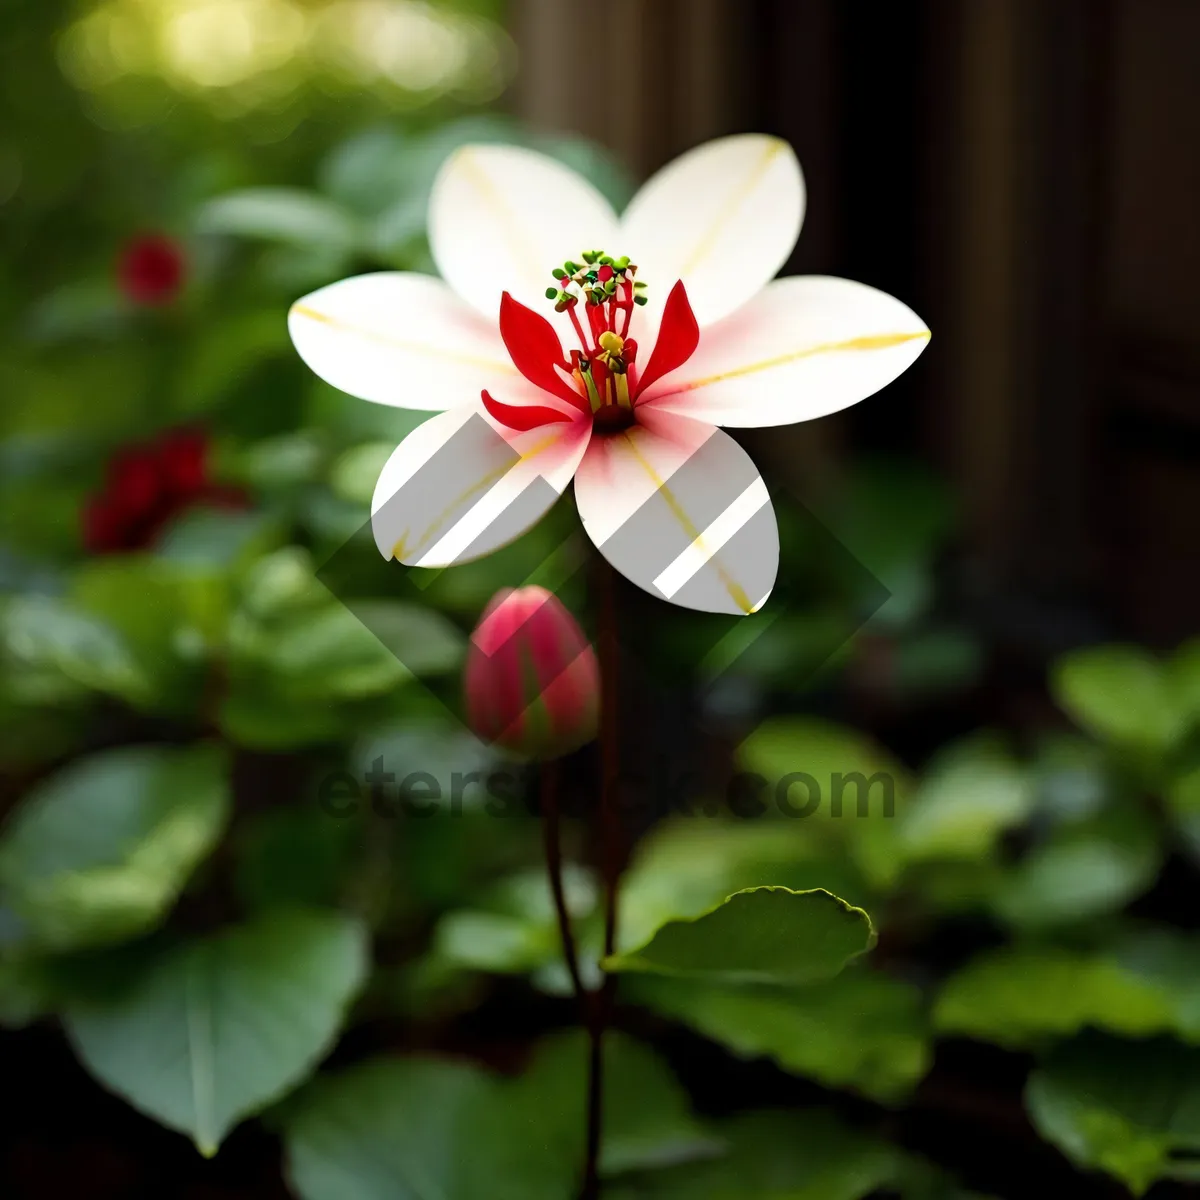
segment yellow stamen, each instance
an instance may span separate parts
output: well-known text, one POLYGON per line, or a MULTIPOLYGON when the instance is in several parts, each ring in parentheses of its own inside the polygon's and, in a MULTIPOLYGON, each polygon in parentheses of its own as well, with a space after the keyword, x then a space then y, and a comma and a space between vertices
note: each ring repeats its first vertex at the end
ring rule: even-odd
POLYGON ((629 391, 628 379, 626 374, 623 373, 614 375, 617 398, 617 402, 620 406, 628 409, 632 409, 632 403, 629 391))

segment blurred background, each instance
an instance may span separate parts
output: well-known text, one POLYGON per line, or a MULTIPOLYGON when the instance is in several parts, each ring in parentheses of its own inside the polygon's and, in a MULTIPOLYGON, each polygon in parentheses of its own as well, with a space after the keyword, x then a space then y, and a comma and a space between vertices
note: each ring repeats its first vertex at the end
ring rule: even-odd
MULTIPOLYGON (((656 1054, 638 1151, 612 1168, 611 1195, 729 1200, 1180 1195, 1200 1176, 1200 670, 1196 514, 1200 509, 1200 6, 1192 0, 913 0, 854 6, 823 0, 10 0, 0 7, 0 809, 0 1072, 13 1106, 0 1137, 0 1192, 6 1196, 407 1197, 390 1131, 410 1118, 404 1087, 353 1073, 414 1050, 520 1078, 535 1045, 570 1023, 533 819, 380 820, 368 804, 332 820, 318 796, 332 772, 470 769, 481 755, 436 698, 453 696, 466 635, 494 590, 523 582, 573 528, 569 503, 509 551, 403 595, 358 541, 379 466, 420 417, 350 399, 314 379, 289 346, 284 313, 300 294, 361 270, 434 270, 424 238, 427 190, 445 154, 466 141, 520 142, 570 162, 622 205, 648 173, 702 140, 744 130, 775 133, 796 147, 809 187, 805 227, 787 273, 842 274, 909 302, 935 332, 929 351, 885 393, 823 421, 742 438, 774 488, 810 510, 873 577, 857 584, 783 546, 803 599, 714 692, 686 674, 698 642, 677 622, 668 640, 682 679, 660 731, 671 758, 762 772, 888 770, 897 782, 897 815, 835 822, 658 821, 630 848, 629 925, 700 912, 737 886, 824 886, 869 909, 881 936, 870 962, 821 989, 749 999, 631 990, 621 1026, 656 1054), (209 1120, 196 1096, 193 979, 206 970, 215 1025, 237 1031, 208 1065, 209 1120), (364 601, 407 650, 398 663, 315 578, 332 554, 334 592, 364 601), (879 580, 891 597, 849 641, 831 634, 879 580), (253 1023, 258 1013, 296 1013, 290 1046, 253 1023), (315 1007, 301 1012, 277 980, 290 978, 315 1007)), ((573 907, 596 954, 591 838, 573 821, 573 907)), ((458 1126, 446 1161, 488 1149, 458 1126)), ((570 768, 581 790, 596 768, 585 750, 570 768)), ((519 1177, 513 1196, 567 1195, 519 1177)))

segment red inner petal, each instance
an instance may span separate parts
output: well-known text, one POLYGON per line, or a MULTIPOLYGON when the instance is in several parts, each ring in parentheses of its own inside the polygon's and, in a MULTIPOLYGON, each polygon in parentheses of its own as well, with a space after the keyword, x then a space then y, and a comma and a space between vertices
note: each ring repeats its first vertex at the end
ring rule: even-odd
POLYGON ((524 431, 555 422, 569 422, 572 418, 567 414, 548 406, 532 405, 510 405, 495 400, 485 389, 482 393, 483 403, 488 412, 495 420, 514 430, 524 431))
POLYGON ((556 371, 556 365, 565 365, 565 358, 559 337, 547 319, 513 299, 506 291, 502 298, 500 310, 500 332, 514 364, 524 377, 539 388, 567 401, 582 411, 586 411, 586 405, 582 397, 556 371))
POLYGON ((638 393, 643 392, 652 384, 687 361, 696 350, 699 340, 699 327, 687 297, 682 279, 675 284, 666 301, 656 344, 638 383, 638 393))

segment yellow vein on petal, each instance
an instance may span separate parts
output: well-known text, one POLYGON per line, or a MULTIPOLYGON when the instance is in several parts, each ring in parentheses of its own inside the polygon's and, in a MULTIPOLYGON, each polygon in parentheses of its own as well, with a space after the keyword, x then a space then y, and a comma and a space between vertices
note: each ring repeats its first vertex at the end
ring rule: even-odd
POLYGON ((711 254, 717 243, 721 233, 736 213, 762 181, 768 169, 788 143, 774 138, 765 150, 760 161, 745 181, 728 199, 701 238, 680 271, 681 277, 686 278, 711 254))
POLYGON ((375 342, 411 353, 463 365, 475 366, 511 375, 517 374, 515 365, 502 359, 493 359, 411 341, 353 324, 298 302, 292 306, 291 313, 310 319, 375 342))
POLYGON ((540 293, 545 291, 538 262, 539 253, 513 209, 468 148, 458 150, 458 159, 464 167, 467 176, 477 191, 492 207, 513 256, 530 286, 540 293))
POLYGON ((712 565, 734 603, 748 615, 755 610, 745 591, 732 577, 715 553, 710 553, 704 543, 702 532, 698 530, 682 505, 653 465, 641 452, 626 430, 621 434, 634 457, 655 485, 658 493, 691 539, 693 544, 705 557, 706 562, 712 565))
POLYGON ((927 330, 917 332, 871 335, 813 346, 694 380, 679 382, 669 389, 655 395, 655 399, 696 389, 727 380, 745 376, 787 365, 802 359, 822 354, 851 351, 870 351, 891 348, 916 340, 929 340, 932 334, 927 330))
POLYGON ((546 436, 521 454, 517 462, 507 462, 489 472, 453 499, 426 529, 413 546, 408 545, 410 529, 405 529, 393 545, 392 557, 400 561, 407 555, 417 553, 424 549, 458 507, 473 497, 489 489, 498 482, 510 471, 541 454, 560 440, 562 434, 552 434, 546 436))

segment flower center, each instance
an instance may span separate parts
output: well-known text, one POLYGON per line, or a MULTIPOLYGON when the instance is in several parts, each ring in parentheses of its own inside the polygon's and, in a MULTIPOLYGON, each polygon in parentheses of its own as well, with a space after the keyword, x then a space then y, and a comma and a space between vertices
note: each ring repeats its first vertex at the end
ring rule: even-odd
POLYGON ((637 342, 628 336, 634 306, 645 305, 644 284, 635 278, 637 268, 627 256, 616 258, 599 250, 583 252, 581 263, 569 259, 551 272, 558 286, 547 288, 546 297, 555 301, 555 312, 568 312, 581 347, 571 351, 571 371, 577 387, 589 402, 596 430, 611 433, 630 426, 634 419, 631 387, 636 384, 637 342), (586 328, 577 310, 582 305, 587 321, 586 328))

